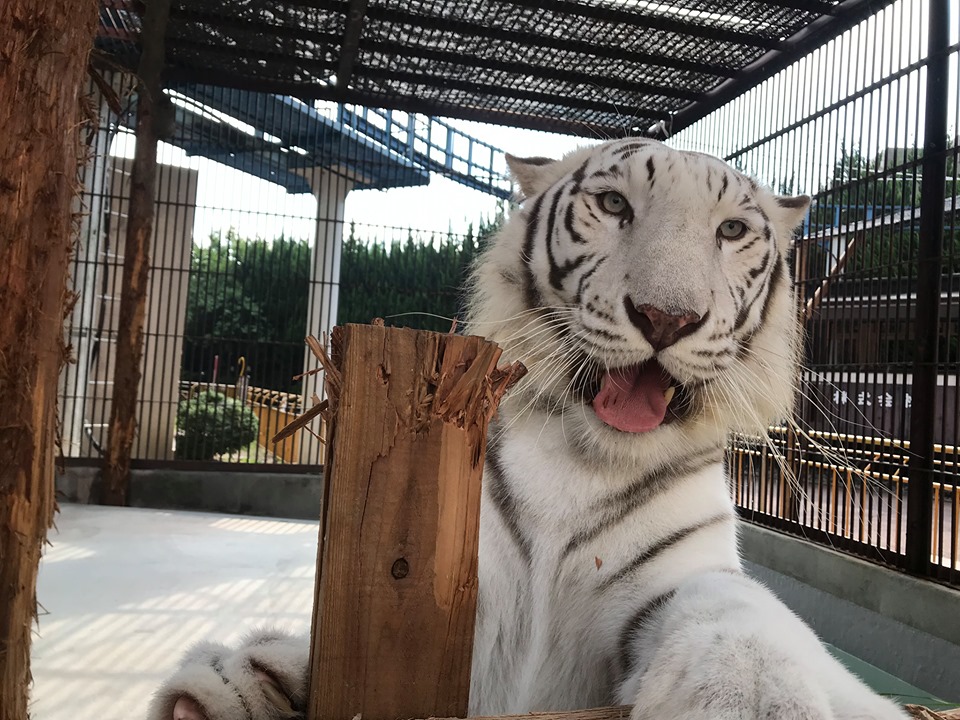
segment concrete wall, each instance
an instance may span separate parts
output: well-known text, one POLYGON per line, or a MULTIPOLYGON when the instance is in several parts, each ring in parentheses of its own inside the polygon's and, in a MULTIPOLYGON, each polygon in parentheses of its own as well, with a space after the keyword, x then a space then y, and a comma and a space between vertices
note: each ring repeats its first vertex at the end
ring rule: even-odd
POLYGON ((780 598, 817 631, 822 639, 849 653, 945 700, 960 701, 960 591, 885 568, 782 533, 742 523, 741 546, 748 571, 772 589, 780 598))
MULTIPOLYGON (((312 520, 319 519, 322 477, 318 474, 282 472, 246 472, 210 470, 133 469, 131 479, 130 506, 137 507, 217 512, 312 520)), ((83 504, 95 503, 99 493, 100 469, 95 467, 68 467, 56 480, 58 499, 83 504)))
MULTIPOLYGON (((67 325, 78 363, 65 366, 61 378, 64 453, 69 457, 96 457, 96 452, 84 435, 85 427, 95 442, 105 446, 111 405, 122 278, 123 250, 129 204, 131 160, 107 157, 105 150, 99 152, 90 181, 91 212, 103 213, 108 225, 93 224, 91 214, 73 275, 73 289, 83 293, 67 325), (102 312, 103 325, 96 355, 91 351, 102 312)), ((133 457, 155 460, 172 460, 184 330, 198 177, 197 170, 161 164, 158 168, 156 206, 144 332, 144 351, 141 365, 142 375, 138 396, 138 435, 133 447, 133 457)))

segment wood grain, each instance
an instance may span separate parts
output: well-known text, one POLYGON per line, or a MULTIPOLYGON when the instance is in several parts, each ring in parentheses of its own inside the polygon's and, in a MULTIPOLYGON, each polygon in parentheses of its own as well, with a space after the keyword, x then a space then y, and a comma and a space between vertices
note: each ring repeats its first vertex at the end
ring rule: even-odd
MULTIPOLYGON (((632 706, 612 706, 580 710, 555 712, 534 712, 518 715, 491 716, 491 717, 480 716, 469 718, 469 720, 629 720, 632 706)), ((427 720, 455 720, 452 718, 431 718, 427 720)))
POLYGON ((137 75, 139 79, 137 102, 136 141, 130 181, 130 191, 115 345, 115 357, 107 445, 103 460, 101 502, 108 505, 125 506, 128 502, 132 449, 136 436, 138 397, 141 382, 148 286, 151 274, 151 248, 156 210, 157 149, 159 140, 157 126, 158 105, 163 97, 161 79, 165 55, 164 42, 171 0, 152 0, 146 5, 141 36, 141 52, 137 75))
POLYGON ((95 0, 0 0, 0 293, 0 555, 0 720, 26 720, 31 686, 30 651, 37 605, 36 586, 38 563, 55 510, 56 403, 59 372, 69 353, 61 330, 70 301, 67 285, 72 240, 78 168, 86 158, 84 117, 90 112, 84 93, 87 62, 97 26, 98 4, 95 0))
POLYGON ((480 486, 487 425, 505 385, 496 367, 500 352, 496 345, 479 338, 370 326, 351 325, 335 330, 332 341, 337 387, 330 397, 330 461, 327 465, 320 543, 311 666, 310 717, 325 720, 351 720, 360 712, 366 720, 466 715, 476 607, 480 486))

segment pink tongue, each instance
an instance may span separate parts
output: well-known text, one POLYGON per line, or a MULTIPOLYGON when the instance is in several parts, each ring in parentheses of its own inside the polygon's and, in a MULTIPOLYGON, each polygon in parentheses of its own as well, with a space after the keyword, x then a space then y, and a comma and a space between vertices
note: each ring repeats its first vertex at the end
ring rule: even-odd
POLYGON ((668 403, 664 395, 670 384, 670 380, 656 362, 649 362, 642 365, 620 368, 606 372, 602 380, 600 391, 592 402, 597 418, 620 431, 636 433, 647 432, 660 426, 664 419, 668 403))

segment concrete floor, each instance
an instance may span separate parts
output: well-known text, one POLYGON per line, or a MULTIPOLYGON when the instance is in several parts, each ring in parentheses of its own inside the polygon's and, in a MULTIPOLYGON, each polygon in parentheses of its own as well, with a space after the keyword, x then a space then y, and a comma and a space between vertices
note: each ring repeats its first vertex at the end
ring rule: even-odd
MULTIPOLYGON (((141 720, 151 695, 161 680, 175 670, 179 657, 190 644, 205 637, 230 642, 257 625, 278 625, 299 633, 310 628, 318 523, 227 515, 63 504, 41 566, 38 588, 41 615, 33 646, 33 687, 31 714, 33 720, 141 720)), ((880 691, 926 702, 921 692, 846 655, 853 669, 880 691)))
POLYGON ((41 566, 38 588, 41 615, 33 646, 32 720, 137 720, 144 716, 149 697, 160 680, 174 670, 184 649, 199 638, 232 641, 254 625, 273 624, 303 632, 310 627, 318 523, 196 513, 107 508, 64 504, 41 566))

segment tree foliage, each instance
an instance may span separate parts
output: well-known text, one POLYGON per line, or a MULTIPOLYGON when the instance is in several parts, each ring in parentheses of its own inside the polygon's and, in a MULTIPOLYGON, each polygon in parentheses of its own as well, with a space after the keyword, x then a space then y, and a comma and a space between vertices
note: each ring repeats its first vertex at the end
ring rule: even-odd
MULTIPOLYGON (((872 159, 862 154, 859 148, 848 149, 843 145, 830 179, 818 194, 811 215, 811 235, 822 233, 829 235, 831 229, 844 228, 850 231, 858 228, 856 244, 847 259, 846 275, 853 278, 892 279, 916 277, 919 242, 919 208, 922 183, 920 151, 910 148, 890 149, 872 159)), ((943 274, 948 275, 960 272, 960 226, 956 215, 944 212, 944 233, 943 274)), ((960 194, 955 174, 955 156, 951 152, 947 161, 945 201, 960 194)), ((815 249, 813 255, 822 258, 826 270, 827 247, 815 249)), ((846 240, 855 234, 847 232, 846 240)), ((819 261, 812 268, 822 267, 819 261)))
POLYGON ((212 233, 206 246, 194 245, 188 291, 182 374, 185 380, 212 380, 214 358, 219 357, 219 382, 234 382, 237 378, 239 358, 243 357, 255 385, 283 390, 294 389, 291 377, 301 371, 308 298, 311 250, 305 241, 281 237, 271 240, 241 238, 232 228, 223 236, 212 233))
POLYGON ((434 235, 416 238, 411 230, 403 241, 395 240, 388 246, 381 242, 369 243, 359 236, 355 225, 350 226, 349 235, 344 244, 341 268, 340 295, 338 322, 368 322, 375 317, 383 317, 388 324, 439 331, 449 331, 453 319, 463 316, 463 287, 469 268, 482 244, 499 226, 499 217, 492 222, 481 221, 477 232, 470 226, 465 235, 459 237, 449 233, 440 240, 434 235))
MULTIPOLYGON (((211 234, 206 245, 193 245, 188 289, 182 379, 211 381, 215 357, 219 357, 219 382, 235 382, 239 357, 244 357, 252 386, 297 392, 300 384, 291 379, 302 371, 310 289, 311 248, 308 242, 281 237, 271 240, 242 238, 232 229, 223 235, 211 234)), ((454 317, 462 317, 462 288, 468 270, 484 240, 498 228, 503 218, 500 214, 491 221, 481 221, 475 231, 471 225, 464 235, 419 234, 409 230, 389 244, 366 239, 364 230, 352 223, 342 249, 337 323, 366 322, 380 316, 392 325, 447 331, 454 317)))
POLYGON ((223 394, 210 391, 204 391, 179 403, 177 415, 178 435, 176 453, 177 459, 196 460, 212 460, 217 455, 236 452, 248 446, 258 437, 259 423, 255 414, 238 401, 223 394))
MULTIPOLYGON (((913 361, 912 329, 904 319, 907 309, 891 310, 917 291, 922 151, 910 148, 889 149, 871 160, 857 148, 842 148, 830 178, 818 193, 811 214, 810 240, 806 241, 806 299, 810 299, 824 277, 832 272, 842 253, 846 253, 844 270, 831 282, 828 292, 841 305, 844 297, 870 298, 875 310, 859 333, 870 341, 823 344, 818 354, 847 363, 878 361, 906 364, 913 361), (870 335, 869 327, 883 328, 870 335)), ((960 268, 960 205, 952 200, 960 194, 956 176, 956 154, 948 154, 942 221, 944 230, 940 292, 956 292, 960 268)), ((960 353, 956 333, 941 319, 940 336, 940 358, 955 362, 960 353)))

